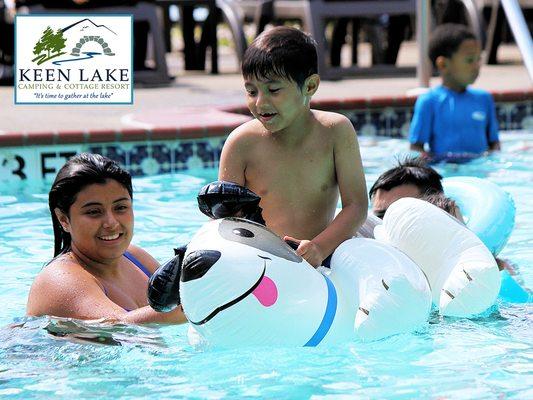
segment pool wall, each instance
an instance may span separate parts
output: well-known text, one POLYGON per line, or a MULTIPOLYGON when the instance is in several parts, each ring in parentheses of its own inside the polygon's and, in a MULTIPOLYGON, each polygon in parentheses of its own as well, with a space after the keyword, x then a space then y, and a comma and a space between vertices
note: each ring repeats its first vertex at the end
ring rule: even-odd
MULTIPOLYGON (((0 133, 0 181, 4 184, 23 180, 40 181, 51 181, 68 157, 81 152, 90 152, 103 154, 117 161, 134 176, 174 173, 187 170, 218 167, 220 153, 226 137, 231 131, 251 117, 245 107, 240 106, 211 109, 218 115, 216 123, 202 123, 203 110, 198 113, 197 124, 149 129, 131 128, 119 130, 24 132, 10 132, 0 133)), ((340 112, 350 119, 359 135, 368 136, 406 138, 416 97, 395 97, 313 101, 312 108, 340 112)), ((522 130, 533 134, 533 89, 519 92, 493 92, 500 131, 522 130)))

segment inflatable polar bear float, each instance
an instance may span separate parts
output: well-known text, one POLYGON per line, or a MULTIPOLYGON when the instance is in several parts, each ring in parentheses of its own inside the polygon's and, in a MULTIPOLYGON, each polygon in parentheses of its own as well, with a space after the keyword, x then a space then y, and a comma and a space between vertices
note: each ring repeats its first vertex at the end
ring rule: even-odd
POLYGON ((270 345, 275 344, 309 346, 355 339, 372 340, 403 332, 409 332, 426 325, 431 305, 430 289, 425 277, 418 267, 405 255, 391 246, 369 239, 351 239, 344 242, 333 254, 330 273, 326 275, 315 269, 293 251, 284 241, 263 226, 243 219, 226 218, 207 222, 188 244, 181 268, 179 291, 182 306, 191 325, 202 340, 215 346, 270 345))
POLYGON ((183 261, 167 263, 154 274, 150 282, 149 301, 162 309, 175 300, 180 301, 193 329, 193 341, 225 346, 285 344, 311 346, 356 338, 376 339, 397 333, 411 331, 426 324, 432 298, 443 315, 466 316, 483 312, 493 304, 500 286, 499 274, 494 258, 476 236, 447 213, 424 201, 406 198, 396 202, 388 209, 383 225, 375 229, 377 238, 392 244, 406 253, 409 257, 390 246, 371 239, 349 239, 333 253, 330 274, 321 274, 302 259, 282 240, 263 226, 246 220, 229 218, 206 222, 187 247, 183 261), (427 280, 419 267, 426 273, 427 280))

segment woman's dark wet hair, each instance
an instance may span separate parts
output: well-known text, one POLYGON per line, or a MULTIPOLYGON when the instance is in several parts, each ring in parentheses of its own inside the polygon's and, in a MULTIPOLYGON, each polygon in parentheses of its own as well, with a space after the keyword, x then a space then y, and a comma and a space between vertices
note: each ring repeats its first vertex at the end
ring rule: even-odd
POLYGON ((408 157, 403 161, 399 161, 397 166, 380 175, 369 191, 369 197, 372 198, 378 189, 380 189, 388 191, 398 186, 406 184, 413 184, 419 189, 421 194, 440 194, 444 192, 441 181, 442 177, 438 172, 426 164, 424 160, 418 157, 416 158, 408 157))
POLYGON ((245 52, 242 64, 242 77, 266 80, 276 78, 282 78, 294 81, 301 89, 307 77, 318 73, 318 60, 315 40, 307 34, 295 28, 280 26, 264 32, 255 39, 245 52))
POLYGON ((430 39, 428 54, 433 65, 436 66, 436 60, 439 56, 443 56, 447 58, 451 58, 465 40, 473 39, 477 39, 473 32, 465 26, 460 24, 446 23, 448 24, 439 25, 434 31, 430 39))
POLYGON ((114 161, 99 154, 82 153, 69 159, 59 171, 53 183, 49 193, 49 208, 51 213, 54 235, 54 257, 69 251, 71 247, 71 238, 70 233, 64 231, 54 211, 57 208, 68 216, 70 208, 75 201, 78 193, 87 186, 93 184, 104 184, 107 179, 111 179, 116 181, 124 187, 132 198, 132 188, 131 175, 114 161))

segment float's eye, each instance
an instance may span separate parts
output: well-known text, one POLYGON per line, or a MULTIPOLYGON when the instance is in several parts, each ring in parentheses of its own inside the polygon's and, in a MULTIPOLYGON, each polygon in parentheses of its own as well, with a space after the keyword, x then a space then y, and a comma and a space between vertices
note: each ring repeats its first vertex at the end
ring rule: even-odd
POLYGON ((181 278, 180 277, 181 282, 186 282, 198 279, 204 276, 216 262, 220 259, 221 255, 220 251, 210 250, 197 250, 188 254, 183 261, 182 267, 181 278))
POLYGON ((251 231, 247 229, 243 228, 236 228, 232 230, 233 233, 238 236, 250 238, 254 237, 254 233, 251 231))

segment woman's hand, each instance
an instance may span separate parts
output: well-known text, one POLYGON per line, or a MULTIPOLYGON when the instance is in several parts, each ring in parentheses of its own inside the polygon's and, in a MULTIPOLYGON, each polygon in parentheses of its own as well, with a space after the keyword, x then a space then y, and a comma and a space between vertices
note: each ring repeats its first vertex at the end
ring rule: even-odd
POLYGON ((298 244, 298 246, 295 253, 302 257, 311 265, 316 268, 321 265, 326 256, 324 256, 322 251, 317 244, 312 241, 308 240, 304 240, 298 239, 288 236, 284 236, 284 241, 290 241, 294 242, 298 244))

